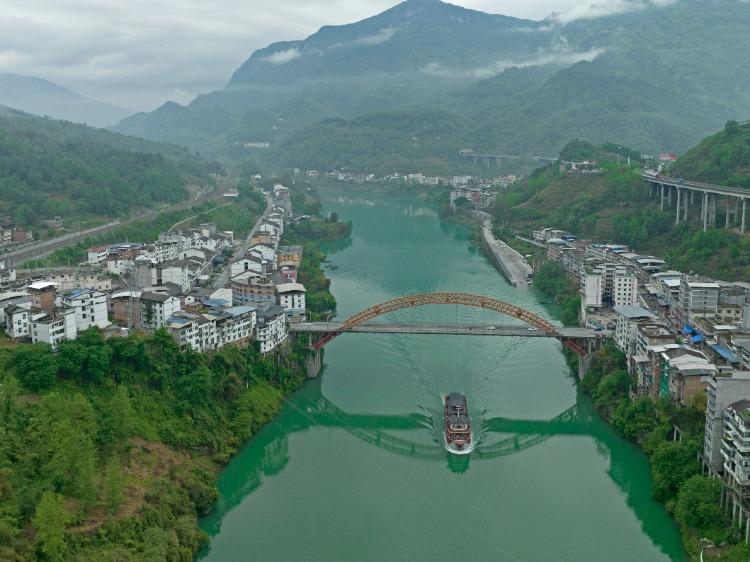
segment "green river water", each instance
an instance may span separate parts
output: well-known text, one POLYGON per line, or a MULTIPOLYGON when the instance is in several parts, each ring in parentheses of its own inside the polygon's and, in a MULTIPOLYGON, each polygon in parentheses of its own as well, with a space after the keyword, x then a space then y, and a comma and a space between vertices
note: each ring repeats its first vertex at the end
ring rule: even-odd
MULTIPOLYGON (((339 337, 326 346, 324 372, 288 399, 280 416, 257 434, 219 475, 220 502, 202 524, 212 542, 199 559, 206 562, 291 560, 300 561, 394 560, 417 561, 662 561, 685 560, 676 526, 660 504, 650 499, 651 483, 648 461, 632 444, 618 438, 577 388, 560 351, 561 344, 553 339, 458 336, 352 334, 339 337), (476 447, 469 455, 447 454, 442 443, 442 397, 453 390, 467 395, 476 447)), ((341 319, 385 300, 416 292, 457 291, 492 296, 554 320, 554 309, 531 289, 510 287, 484 255, 470 246, 466 229, 441 221, 437 213, 419 200, 322 189, 324 208, 355 224, 351 240, 329 246, 329 258, 339 269, 328 271, 341 319)), ((399 311, 381 320, 391 321, 492 324, 515 322, 497 313, 454 306, 432 306, 399 311)))

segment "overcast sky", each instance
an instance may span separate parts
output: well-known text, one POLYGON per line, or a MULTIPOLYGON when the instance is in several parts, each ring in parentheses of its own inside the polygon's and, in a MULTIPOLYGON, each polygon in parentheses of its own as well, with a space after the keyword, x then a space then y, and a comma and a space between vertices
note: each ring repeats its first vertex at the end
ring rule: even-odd
MULTIPOLYGON (((235 70, 256 50, 273 42, 305 39, 324 25, 337 25, 355 22, 377 14, 397 4, 399 0, 247 0, 243 2, 236 0, 28 0, 3 0, 0 15, 0 72, 38 77, 66 87, 78 93, 134 111, 149 111, 170 100, 185 104, 199 94, 223 88, 235 70)), ((566 12, 575 18, 593 10, 585 7, 593 0, 453 0, 453 4, 490 13, 540 20, 554 12, 566 12)), ((600 0, 599 9, 610 11, 616 6, 673 0, 600 0)))

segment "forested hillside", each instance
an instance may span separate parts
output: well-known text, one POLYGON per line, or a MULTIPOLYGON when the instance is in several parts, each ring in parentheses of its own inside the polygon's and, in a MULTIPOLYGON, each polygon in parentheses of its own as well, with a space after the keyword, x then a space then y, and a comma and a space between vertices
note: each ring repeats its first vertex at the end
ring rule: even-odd
MULTIPOLYGON (((633 150, 623 149, 619 165, 611 144, 598 147, 576 140, 565 147, 562 155, 575 160, 598 159, 602 172, 598 174, 559 172, 557 163, 538 169, 530 178, 500 193, 494 211, 494 222, 508 232, 529 236, 533 229, 548 227, 565 229, 583 238, 601 242, 626 243, 633 251, 661 256, 675 269, 703 274, 726 281, 744 280, 750 276, 750 238, 740 235, 736 218, 729 229, 716 228, 703 232, 699 212, 688 221, 675 225, 673 210, 661 211, 658 198, 649 197, 649 185, 640 178, 641 166, 627 166, 625 155, 632 154, 633 150)), ((715 153, 721 154, 734 144, 734 137, 721 133, 714 146, 715 153)), ((717 224, 724 225, 724 209, 718 209, 717 224)), ((750 160, 738 160, 738 167, 747 166, 750 160)), ((714 181, 714 175, 702 179, 714 181)), ((686 163, 695 164, 691 157, 686 163)))
POLYGON ((242 350, 228 346, 210 355, 180 351, 171 335, 162 330, 151 336, 140 335, 104 340, 95 327, 79 334, 77 340, 61 342, 58 354, 42 344, 0 348, 0 560, 101 561, 191 560, 206 538, 197 526, 197 516, 208 512, 218 497, 213 472, 263 424, 279 411, 282 393, 296 387, 303 378, 300 354, 265 358, 253 348, 242 350))
POLYGON ((218 164, 205 162, 184 148, 151 142, 71 123, 29 116, 18 112, 8 111, 0 113, 0 213, 9 213, 17 227, 36 227, 42 219, 61 216, 64 220, 87 215, 106 216, 113 219, 136 208, 180 201, 188 197, 186 186, 189 181, 204 184, 210 181, 209 172, 218 172, 221 168, 218 164))
POLYGON ((562 14, 539 22, 483 13, 433 0, 408 0, 376 16, 344 26, 327 26, 304 40, 273 44, 252 54, 222 90, 201 95, 184 108, 171 102, 149 114, 138 114, 118 124, 117 130, 161 140, 177 141, 237 160, 255 158, 282 172, 293 167, 323 169, 339 165, 359 172, 410 171, 438 173, 440 169, 462 165, 457 150, 468 147, 479 153, 548 157, 558 152, 570 138, 585 138, 597 143, 616 140, 647 153, 683 152, 730 119, 750 118, 750 69, 746 53, 749 47, 750 3, 735 0, 620 3, 609 16, 568 19, 562 14), (258 151, 242 148, 245 141, 269 141, 272 150, 258 151), (414 122, 434 116, 428 127, 414 127, 414 122))
POLYGON ((750 189, 750 122, 741 124, 736 121, 728 121, 723 130, 705 139, 689 151, 677 161, 670 172, 675 177, 682 177, 689 180, 705 182, 736 187, 742 187, 750 189))

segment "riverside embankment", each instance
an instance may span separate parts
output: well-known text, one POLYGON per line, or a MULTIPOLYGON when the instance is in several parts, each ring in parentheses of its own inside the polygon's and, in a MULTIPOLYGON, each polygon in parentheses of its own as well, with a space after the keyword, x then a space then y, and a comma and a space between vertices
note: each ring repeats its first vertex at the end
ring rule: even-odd
POLYGON ((518 287, 525 286, 529 283, 533 275, 533 270, 521 254, 503 242, 497 239, 492 232, 492 226, 490 220, 484 221, 481 231, 482 233, 482 243, 490 258, 497 266, 511 285, 518 287))
MULTIPOLYGON (((282 413, 239 452, 219 478, 221 500, 202 524, 213 540, 202 560, 221 562, 254 558, 274 560, 442 560, 446 559, 559 561, 564 560, 652 561, 685 560, 676 527, 662 506, 650 498, 651 482, 647 459, 635 446, 622 439, 597 415, 589 398, 579 392, 556 342, 538 338, 487 338, 433 335, 343 334, 326 347, 324 372, 286 400, 282 413), (441 442, 442 395, 452 391, 463 392, 468 400, 477 446, 471 455, 456 457, 445 452, 441 442)), ((511 302, 551 319, 550 309, 540 304, 534 290, 516 290, 499 276, 492 263, 470 243, 467 229, 440 220, 436 212, 417 199, 320 189, 325 209, 354 224, 351 239, 327 245, 329 260, 339 268, 329 272, 341 320, 374 304, 409 293, 450 290, 478 293, 511 302)), ((387 321, 507 324, 509 319, 483 310, 448 307, 423 307, 393 313, 387 321)))

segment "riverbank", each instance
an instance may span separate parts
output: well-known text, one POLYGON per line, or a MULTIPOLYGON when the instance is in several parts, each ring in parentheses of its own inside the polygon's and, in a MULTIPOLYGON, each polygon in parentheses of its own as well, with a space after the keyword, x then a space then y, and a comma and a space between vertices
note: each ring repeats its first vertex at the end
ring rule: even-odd
MULTIPOLYGON (((327 345, 325 372, 286 399, 282 414, 261 430, 220 475, 221 500, 201 525, 212 539, 202 562, 239 562, 248 551, 259 559, 312 561, 469 558, 480 560, 590 560, 664 562, 682 560, 678 533, 660 505, 650 499, 647 459, 595 415, 591 401, 582 397, 572 381, 556 342, 543 338, 494 338, 392 334, 344 334, 327 345), (465 394, 478 427, 484 428, 474 452, 459 459, 447 454, 441 441, 443 395, 452 390, 465 394), (464 540, 455 541, 457 508, 464 540), (409 526, 393 523, 407 517, 409 526)), ((506 301, 546 317, 548 312, 533 291, 517 291, 497 277, 499 273, 470 240, 468 230, 440 219, 434 207, 419 199, 365 193, 356 197, 329 188, 320 192, 326 211, 352 220, 356 226, 349 241, 325 245, 335 269, 328 272, 341 319, 398 296, 429 291, 465 291, 506 301)), ((502 323, 501 315, 471 308, 428 306, 398 312, 393 321, 502 323)))
MULTIPOLYGON (((198 525, 198 517, 208 515, 219 498, 215 476, 256 432, 280 413, 283 399, 299 388, 307 378, 304 365, 307 350, 302 342, 283 345, 276 351, 263 355, 256 344, 242 349, 228 346, 207 354, 181 350, 171 334, 162 328, 151 335, 133 331, 127 336, 104 339, 96 327, 79 333, 75 340, 61 342, 56 353, 43 344, 0 345, 0 559, 5 560, 90 560, 191 560, 209 539, 198 525)), ((301 278, 318 280, 311 285, 312 302, 335 310, 335 303, 320 269, 321 255, 314 242, 307 242, 308 256, 299 267, 301 278)), ((352 226, 316 216, 312 232, 289 229, 289 234, 330 240, 349 235, 352 226)))
POLYGON ((533 271, 524 256, 504 242, 496 238, 492 232, 492 223, 488 220, 484 220, 481 231, 483 246, 486 252, 508 281, 515 287, 524 287, 532 283, 533 271))
MULTIPOLYGON (((610 342, 592 354, 591 366, 586 376, 579 384, 593 399, 598 412, 622 437, 636 443, 648 457, 654 482, 654 498, 662 502, 679 526, 684 548, 691 560, 698 560, 702 551, 712 558, 720 554, 721 560, 744 561, 750 559, 750 549, 743 544, 742 534, 726 526, 725 515, 720 506, 721 485, 719 481, 703 475, 698 458, 703 449, 703 437, 706 405, 677 408, 669 399, 653 400, 649 396, 631 400, 637 382, 627 373, 625 355, 610 342), (679 432, 679 440, 673 439, 679 432)), ((534 285, 563 304, 577 295, 577 291, 558 264, 549 262, 536 273, 534 285)), ((572 372, 576 367, 577 357, 568 354, 572 372)), ((571 312, 579 308, 580 299, 578 305, 569 307, 571 312)))

